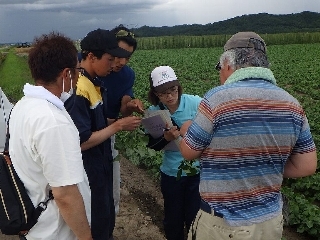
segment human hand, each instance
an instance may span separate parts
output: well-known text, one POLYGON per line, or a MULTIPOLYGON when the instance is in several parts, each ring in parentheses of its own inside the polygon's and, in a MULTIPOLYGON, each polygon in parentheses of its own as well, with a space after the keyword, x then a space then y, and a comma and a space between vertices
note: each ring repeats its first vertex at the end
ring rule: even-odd
POLYGON ((176 139, 180 136, 180 132, 177 127, 178 126, 169 127, 167 123, 166 126, 166 128, 164 130, 164 137, 167 141, 171 141, 176 139))
POLYGON ((120 119, 115 122, 120 125, 120 129, 126 131, 132 131, 136 129, 136 128, 140 126, 141 122, 141 118, 136 116, 129 116, 120 119))
POLYGON ((142 101, 138 99, 133 99, 126 104, 127 108, 129 111, 136 112, 142 114, 144 111, 144 107, 142 101))

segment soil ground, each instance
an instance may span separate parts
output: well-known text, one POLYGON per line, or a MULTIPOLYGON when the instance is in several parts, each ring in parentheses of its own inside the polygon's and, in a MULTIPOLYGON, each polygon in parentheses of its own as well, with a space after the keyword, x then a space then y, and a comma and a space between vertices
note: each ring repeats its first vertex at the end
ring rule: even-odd
MULTIPOLYGON (((121 161, 121 194, 120 211, 116 219, 116 226, 114 232, 114 236, 115 240, 165 240, 162 223, 163 215, 163 202, 161 193, 159 183, 151 178, 145 170, 134 165, 128 160, 123 158, 121 161)), ((295 229, 289 227, 285 227, 283 237, 287 240, 310 240, 312 238, 296 233, 295 229)), ((17 240, 20 238, 9 236, 5 236, 0 234, 0 240, 17 240)))

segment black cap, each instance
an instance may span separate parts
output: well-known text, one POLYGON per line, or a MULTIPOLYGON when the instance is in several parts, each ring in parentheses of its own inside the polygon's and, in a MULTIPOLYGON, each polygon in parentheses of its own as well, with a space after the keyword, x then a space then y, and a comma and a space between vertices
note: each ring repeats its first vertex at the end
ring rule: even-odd
POLYGON ((84 51, 101 51, 109 54, 115 57, 125 58, 130 56, 131 52, 126 51, 125 49, 121 48, 118 46, 118 42, 116 36, 109 31, 108 30, 100 29, 100 28, 90 32, 84 37, 80 43, 81 50, 84 51))

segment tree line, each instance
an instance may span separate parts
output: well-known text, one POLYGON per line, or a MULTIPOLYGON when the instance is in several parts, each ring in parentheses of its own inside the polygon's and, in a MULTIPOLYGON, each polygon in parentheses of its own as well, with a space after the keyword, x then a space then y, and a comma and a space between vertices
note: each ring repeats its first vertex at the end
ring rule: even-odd
POLYGON ((155 27, 144 26, 137 28, 133 28, 131 29, 137 37, 147 37, 170 36, 178 36, 176 35, 189 36, 218 35, 225 34, 233 34, 240 31, 253 31, 262 34, 287 33, 308 32, 320 32, 320 13, 307 11, 293 14, 285 14, 279 15, 264 13, 245 15, 239 16, 226 20, 213 23, 209 23, 204 25, 198 24, 190 24, 178 25, 170 27, 169 26, 155 27))

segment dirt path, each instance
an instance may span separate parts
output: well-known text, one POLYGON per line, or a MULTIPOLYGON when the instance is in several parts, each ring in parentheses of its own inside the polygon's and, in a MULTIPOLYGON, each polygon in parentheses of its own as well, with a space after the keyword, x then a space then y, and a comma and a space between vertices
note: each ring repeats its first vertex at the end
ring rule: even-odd
MULTIPOLYGON (((121 177, 122 183, 121 188, 121 193, 120 212, 116 220, 116 227, 114 234, 117 240, 132 240, 145 239, 160 240, 164 239, 162 223, 163 215, 163 202, 159 184, 152 180, 145 170, 139 168, 126 159, 121 159, 121 177)), ((293 229, 289 227, 284 227, 283 239, 288 240, 312 240, 311 238, 299 234, 293 229)))
POLYGON ((139 240, 137 239, 145 240, 160 240, 165 239, 162 226, 163 210, 163 204, 161 192, 158 184, 149 177, 145 170, 143 170, 134 165, 129 161, 123 158, 121 161, 121 190, 120 211, 116 219, 116 227, 114 231, 115 240, 139 240))
MULTIPOLYGON (((116 219, 116 227, 114 231, 115 240, 165 240, 162 227, 163 211, 163 204, 162 197, 158 183, 151 179, 145 170, 139 168, 126 159, 122 159, 121 162, 121 194, 120 211, 116 219)), ((313 240, 310 238, 294 232, 296 230, 286 227, 284 229, 284 239, 289 240, 313 240)), ((9 236, 5 236, 0 234, 0 240, 17 240, 20 238, 9 236)))

